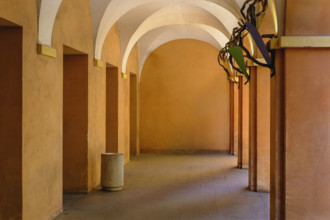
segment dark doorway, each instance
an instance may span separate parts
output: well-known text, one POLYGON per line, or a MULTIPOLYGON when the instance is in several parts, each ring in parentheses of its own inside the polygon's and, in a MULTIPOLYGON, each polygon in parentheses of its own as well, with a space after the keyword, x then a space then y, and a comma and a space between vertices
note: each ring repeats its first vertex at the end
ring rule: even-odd
POLYGON ((119 75, 118 68, 114 66, 107 64, 106 73, 106 152, 110 152, 117 153, 118 151, 118 85, 119 75))
POLYGON ((63 131, 63 193, 84 193, 88 192, 88 55, 82 53, 72 48, 64 46, 63 51, 63 131))
POLYGON ((139 154, 138 127, 138 78, 136 74, 131 73, 130 76, 130 153, 132 156, 137 155, 139 154))
POLYGON ((22 215, 22 28, 12 23, 0 18, 0 188, 0 219, 12 219, 22 215))

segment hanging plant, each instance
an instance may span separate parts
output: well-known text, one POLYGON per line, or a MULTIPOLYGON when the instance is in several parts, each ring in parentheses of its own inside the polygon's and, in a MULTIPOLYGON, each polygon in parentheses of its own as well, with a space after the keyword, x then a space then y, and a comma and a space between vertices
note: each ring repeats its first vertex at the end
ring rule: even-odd
POLYGON ((242 7, 240 11, 242 15, 243 19, 238 22, 238 27, 234 28, 230 39, 228 43, 219 51, 218 60, 220 66, 224 69, 226 73, 230 75, 229 69, 234 69, 239 73, 245 76, 246 80, 245 85, 251 79, 246 69, 245 58, 250 60, 258 65, 265 67, 270 68, 273 76, 275 72, 274 67, 274 56, 267 48, 263 40, 264 37, 271 38, 275 35, 265 35, 261 36, 258 31, 258 28, 261 24, 265 15, 265 11, 267 10, 268 6, 268 0, 246 0, 242 7), (252 56, 247 48, 243 45, 243 40, 248 34, 249 32, 259 50, 267 63, 260 62, 252 56), (261 10, 257 12, 256 8, 256 4, 261 5, 261 10), (225 64, 230 62, 231 68, 228 68, 225 64))

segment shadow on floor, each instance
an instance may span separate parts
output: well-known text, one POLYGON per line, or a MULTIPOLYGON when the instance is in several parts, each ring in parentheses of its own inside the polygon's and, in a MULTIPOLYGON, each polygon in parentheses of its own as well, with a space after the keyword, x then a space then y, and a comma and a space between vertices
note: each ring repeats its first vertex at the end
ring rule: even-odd
POLYGON ((78 201, 86 196, 88 194, 72 194, 66 193, 64 194, 63 195, 63 211, 65 211, 71 206, 78 201))
POLYGON ((141 156, 133 158, 131 162, 125 166, 125 185, 123 191, 112 193, 100 191, 93 192, 82 198, 65 210, 63 214, 56 219, 59 220, 95 220, 173 220, 220 220, 265 220, 269 219, 269 194, 252 192, 246 189, 248 182, 248 170, 244 170, 236 168, 237 160, 237 156, 225 155, 141 155, 141 156))

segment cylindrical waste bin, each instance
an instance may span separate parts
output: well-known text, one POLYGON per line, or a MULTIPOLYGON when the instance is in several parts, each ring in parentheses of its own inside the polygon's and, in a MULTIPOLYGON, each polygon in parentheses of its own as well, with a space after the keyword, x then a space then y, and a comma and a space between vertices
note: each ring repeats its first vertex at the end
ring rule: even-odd
POLYGON ((124 184, 124 158, 123 154, 113 153, 106 153, 101 155, 101 185, 103 190, 108 191, 121 191, 124 184))

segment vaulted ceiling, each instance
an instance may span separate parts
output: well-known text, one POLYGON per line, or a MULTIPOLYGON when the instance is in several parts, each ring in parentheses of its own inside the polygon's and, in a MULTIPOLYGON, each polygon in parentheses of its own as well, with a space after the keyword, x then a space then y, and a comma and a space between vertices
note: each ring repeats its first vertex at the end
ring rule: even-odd
MULTIPOLYGON (((132 49, 137 42, 139 46, 140 72, 146 59, 154 49, 171 40, 187 38, 190 39, 197 39, 208 43, 219 49, 228 41, 232 30, 237 24, 240 15, 239 11, 245 0, 143 0, 89 0, 90 4, 93 29, 94 45, 95 51, 94 53, 95 59, 101 59, 101 55, 103 44, 108 33, 116 22, 119 28, 121 43, 122 71, 126 72, 126 66, 129 55, 132 49)), ((39 43, 46 45, 51 46, 52 31, 58 9, 63 0, 38 0, 39 6, 39 43)))
POLYGON ((103 44, 108 32, 117 21, 118 23, 121 41, 122 69, 125 73, 128 57, 131 50, 138 41, 139 45, 140 70, 149 54, 160 45, 169 41, 182 38, 187 38, 196 39, 207 42, 218 48, 225 44, 230 36, 231 30, 236 26, 239 16, 239 9, 244 0, 237 1, 229 0, 169 0, 165 1, 161 0, 101 0, 90 0, 93 24, 95 51, 95 58, 100 59, 103 44))

